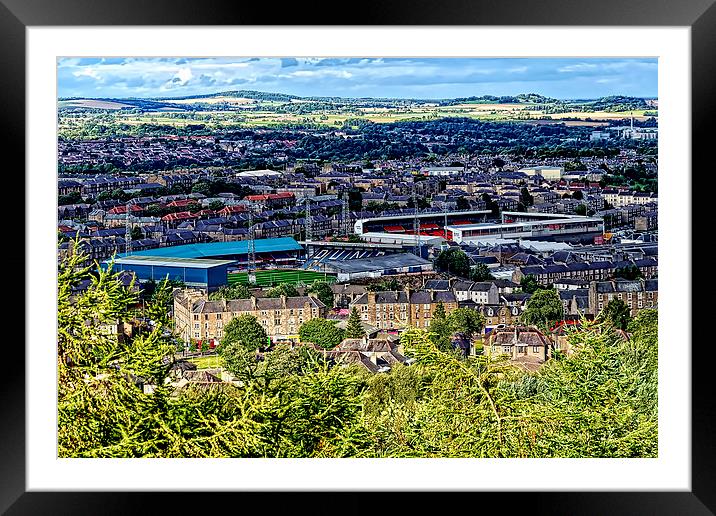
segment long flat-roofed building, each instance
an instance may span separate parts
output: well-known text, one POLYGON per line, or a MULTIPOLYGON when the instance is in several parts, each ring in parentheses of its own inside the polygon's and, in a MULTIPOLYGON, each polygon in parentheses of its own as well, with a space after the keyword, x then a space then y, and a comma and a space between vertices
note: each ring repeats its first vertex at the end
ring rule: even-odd
POLYGON ((376 278, 384 275, 427 272, 433 270, 432 262, 410 253, 396 253, 382 256, 376 256, 359 259, 345 260, 326 260, 320 263, 326 272, 337 273, 337 281, 345 281, 361 278, 376 278))
POLYGON ((595 217, 555 217, 538 220, 523 221, 504 223, 489 223, 454 225, 447 226, 448 238, 458 243, 477 243, 481 242, 490 243, 497 239, 511 238, 516 239, 567 240, 572 240, 576 237, 582 237, 581 240, 593 242, 593 237, 604 234, 604 224, 603 219, 595 217))
POLYGON ((159 282, 165 279, 182 281, 187 286, 212 291, 227 283, 227 270, 234 262, 230 260, 223 260, 180 258, 171 258, 140 255, 132 255, 125 257, 119 257, 115 259, 113 269, 119 271, 132 271, 140 281, 151 281, 159 282))
MULTIPOLYGON (((130 256, 134 258, 138 256, 148 256, 166 258, 224 259, 235 261, 239 266, 245 265, 248 260, 248 244, 246 240, 236 241, 201 243, 162 247, 144 251, 133 252, 130 256)), ((274 265, 297 265, 299 256, 303 254, 303 248, 297 241, 290 237, 255 239, 255 250, 257 263, 265 262, 274 265)), ((127 254, 118 254, 117 257, 127 257, 127 254)))

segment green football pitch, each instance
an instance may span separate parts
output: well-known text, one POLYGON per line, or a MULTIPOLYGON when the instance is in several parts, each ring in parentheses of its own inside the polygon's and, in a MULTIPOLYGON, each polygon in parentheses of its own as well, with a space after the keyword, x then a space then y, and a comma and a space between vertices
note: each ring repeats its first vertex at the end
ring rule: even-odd
MULTIPOLYGON (((272 286, 284 283, 288 283, 296 285, 304 284, 309 285, 317 281, 325 281, 333 284, 337 278, 333 275, 319 272, 296 269, 274 269, 272 270, 257 270, 255 274, 256 276, 256 285, 261 287, 268 286, 272 286)), ((227 280, 230 285, 237 284, 248 284, 248 277, 246 272, 241 272, 237 273, 228 273, 227 280)))

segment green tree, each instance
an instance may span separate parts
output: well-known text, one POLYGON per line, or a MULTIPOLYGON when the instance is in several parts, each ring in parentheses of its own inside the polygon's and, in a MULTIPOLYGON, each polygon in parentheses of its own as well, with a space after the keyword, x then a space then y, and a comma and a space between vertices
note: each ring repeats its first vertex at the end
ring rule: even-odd
POLYGON ((82 198, 79 192, 72 192, 66 195, 58 195, 58 206, 77 204, 81 202, 82 198))
POLYGON ((143 239, 144 237, 141 227, 137 226, 134 226, 131 231, 131 237, 132 241, 143 239))
POLYGON ((432 320, 439 320, 444 321, 447 317, 443 301, 439 300, 436 305, 436 307, 433 313, 432 320))
POLYGON ((619 299, 613 299, 607 303, 607 304, 599 315, 605 320, 610 322, 616 329, 626 330, 631 319, 631 310, 625 302, 619 299))
POLYGON ((576 200, 582 200, 584 196, 583 197, 583 192, 580 190, 575 190, 572 195, 572 198, 576 200))
POLYGON ((287 283, 283 283, 271 288, 267 291, 266 295, 271 298, 275 298, 283 296, 290 297, 298 297, 299 293, 295 286, 291 284, 287 283))
POLYGON ((523 292, 531 294, 538 290, 540 286, 535 276, 530 274, 522 277, 520 281, 520 285, 523 292))
POLYGON ((470 260, 465 252, 458 248, 451 248, 440 252, 436 260, 435 264, 438 270, 466 278, 470 276, 470 260))
POLYGON ((354 212, 358 212, 362 210, 362 191, 358 188, 351 188, 348 193, 348 207, 350 211, 354 212))
POLYGON ((209 294, 209 300, 218 300, 225 299, 229 300, 236 299, 248 299, 252 297, 250 290, 246 285, 236 283, 232 285, 225 285, 213 292, 209 294))
POLYGON ((524 205, 525 207, 532 206, 534 203, 534 199, 527 188, 528 187, 522 187, 520 191, 520 200, 524 205))
POLYGON ((307 290, 308 293, 314 293, 319 300, 329 309, 333 308, 334 304, 334 297, 333 292, 331 286, 328 282, 322 281, 315 281, 307 290))
POLYGON ((614 278, 618 278, 630 280, 635 280, 643 277, 640 269, 635 265, 630 265, 625 267, 615 269, 614 274, 614 278))
POLYGON ((218 200, 214 200, 209 203, 208 208, 209 209, 214 211, 218 211, 220 210, 224 207, 224 203, 222 201, 218 200))
POLYGON ((584 204, 580 204, 575 207, 575 214, 584 216, 587 215, 587 206, 584 204))
POLYGON ((185 284, 181 281, 177 280, 171 280, 167 277, 154 285, 151 295, 151 306, 154 311, 154 316, 158 318, 168 318, 168 314, 171 310, 173 305, 173 292, 175 288, 184 288, 185 284))
POLYGON ((233 349, 234 345, 239 346, 252 351, 266 347, 268 342, 268 337, 265 330, 254 316, 249 314, 244 314, 233 318, 224 327, 224 336, 221 341, 218 351, 225 357, 229 349, 233 349))
POLYGON ((147 308, 155 323, 152 329, 122 340, 106 328, 132 320, 138 295, 131 287, 126 289, 113 267, 83 266, 88 260, 75 241, 58 267, 58 326, 57 349, 58 385, 58 453, 60 457, 101 456, 127 456, 143 446, 144 434, 139 426, 133 432, 125 434, 127 419, 135 416, 144 417, 154 410, 154 397, 146 398, 137 386, 141 382, 156 385, 158 398, 165 394, 163 382, 168 370, 164 359, 173 355, 174 349, 165 314, 159 314, 160 309, 150 304, 147 308), (88 280, 89 286, 79 293, 74 290, 75 285, 88 280))
POLYGON ((446 320, 451 333, 462 333, 469 339, 479 334, 484 326, 485 320, 483 316, 478 311, 468 308, 457 308, 447 315, 446 320))
POLYGON ((208 197, 211 195, 211 186, 209 182, 203 181, 199 181, 193 185, 191 189, 191 193, 199 193, 204 195, 208 197))
POLYGON ((474 268, 473 266, 470 280, 477 282, 481 282, 486 281, 490 279, 494 279, 487 265, 483 263, 478 263, 474 268))
POLYGON ((430 322, 429 331, 430 338, 437 348, 444 352, 448 352, 452 349, 451 336, 453 332, 448 322, 446 312, 442 301, 438 301, 430 322))
POLYGON ((325 349, 331 349, 337 346, 344 338, 344 331, 336 326, 337 321, 330 320, 319 318, 314 318, 302 324, 299 328, 299 335, 302 342, 311 342, 325 349))
MULTIPOLYGON (((209 384, 189 384, 180 390, 165 382, 174 352, 174 340, 163 321, 167 315, 152 315, 155 325, 122 340, 104 329, 118 321, 128 321, 136 315, 138 293, 124 287, 117 273, 108 268, 84 267, 87 255, 70 253, 60 264, 58 271, 58 428, 58 456, 63 457, 163 457, 188 458, 211 457, 334 457, 357 456, 368 449, 369 440, 360 418, 362 407, 359 382, 343 368, 331 368, 305 350, 274 349, 257 362, 255 350, 240 346, 256 366, 257 381, 248 381, 241 387, 225 383, 209 384), (88 279, 90 288, 78 292, 72 287, 88 279)), ((147 313, 161 309, 148 305, 147 313)))
POLYGON ((351 308, 351 312, 346 325, 345 334, 345 338, 363 338, 366 334, 362 324, 360 316, 356 307, 355 306, 351 308))
POLYGON ((383 278, 378 281, 371 283, 366 286, 366 289, 371 292, 395 291, 400 290, 403 288, 399 281, 394 278, 385 279, 387 278, 383 278))
POLYGON ((529 300, 525 309, 520 317, 522 322, 529 325, 536 325, 543 329, 547 328, 552 324, 562 319, 564 315, 563 310, 563 304, 559 295, 556 290, 550 289, 540 289, 535 292, 529 300))

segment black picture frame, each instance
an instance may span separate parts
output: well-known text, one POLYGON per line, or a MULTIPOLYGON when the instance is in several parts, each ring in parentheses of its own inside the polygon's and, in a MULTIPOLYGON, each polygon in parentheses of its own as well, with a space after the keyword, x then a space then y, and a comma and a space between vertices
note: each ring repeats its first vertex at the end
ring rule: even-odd
MULTIPOLYGON (((339 16, 336 2, 293 3, 272 9, 262 3, 249 4, 219 0, 196 2, 185 0, 127 0, 111 2, 104 0, 0 0, 0 119, 0 143, 5 157, 19 158, 15 170, 25 170, 25 28, 35 26, 140 25, 422 25, 575 26, 687 26, 691 28, 692 107, 692 170, 711 170, 711 140, 716 88, 716 0, 604 0, 597 2, 584 0, 498 1, 445 0, 437 3, 426 0, 396 0, 354 6, 352 13, 339 16)), ((219 510, 226 500, 234 510, 239 510, 238 500, 268 504, 267 511, 307 508, 314 513, 362 513, 399 505, 406 512, 457 496, 455 492, 436 497, 429 493, 390 494, 338 493, 288 493, 292 509, 275 501, 276 493, 133 493, 25 492, 25 361, 13 358, 14 367, 5 367, 0 377, 0 510, 9 514, 133 514, 150 510, 152 502, 158 502, 161 511, 219 510)), ((472 510, 485 510, 493 502, 507 511, 558 514, 716 514, 716 412, 712 394, 713 360, 692 361, 692 490, 688 492, 536 492, 469 493, 459 496, 472 510)), ((684 320, 684 342, 665 344, 677 350, 696 341, 695 327, 697 302, 692 298, 692 308, 674 316, 684 320)), ((707 218, 707 190, 692 189, 692 208, 683 212, 694 222, 707 218)), ((26 271, 24 249, 17 245, 9 259, 12 269, 26 271)), ((25 313, 25 324, 42 319, 46 315, 25 313)), ((16 190, 29 194, 22 177, 16 190)), ((666 171, 686 174, 690 171, 666 171)))

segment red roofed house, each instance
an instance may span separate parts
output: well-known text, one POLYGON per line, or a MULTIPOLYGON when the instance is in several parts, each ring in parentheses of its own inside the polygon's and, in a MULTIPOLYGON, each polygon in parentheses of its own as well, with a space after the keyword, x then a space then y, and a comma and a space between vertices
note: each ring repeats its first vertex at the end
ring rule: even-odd
POLYGON ((233 214, 246 212, 247 210, 246 206, 242 205, 234 205, 230 206, 226 206, 216 212, 220 216, 225 217, 229 216, 233 214))
POLYGON ((252 195, 244 197, 245 200, 263 205, 263 206, 272 208, 276 207, 285 206, 289 203, 294 200, 295 197, 293 193, 289 192, 284 192, 280 193, 252 195))
POLYGON ((161 218, 162 222, 174 227, 183 221, 195 219, 199 218, 198 214, 193 214, 187 211, 181 212, 171 213, 166 215, 161 218))
POLYGON ((199 203, 194 199, 175 199, 164 206, 170 208, 186 208, 190 206, 199 203))
MULTIPOLYGON (((107 214, 114 214, 112 215, 121 214, 126 214, 126 205, 120 205, 112 208, 107 211, 107 214)), ((130 204, 130 210, 132 215, 140 215, 144 210, 139 206, 135 204, 130 204)))

